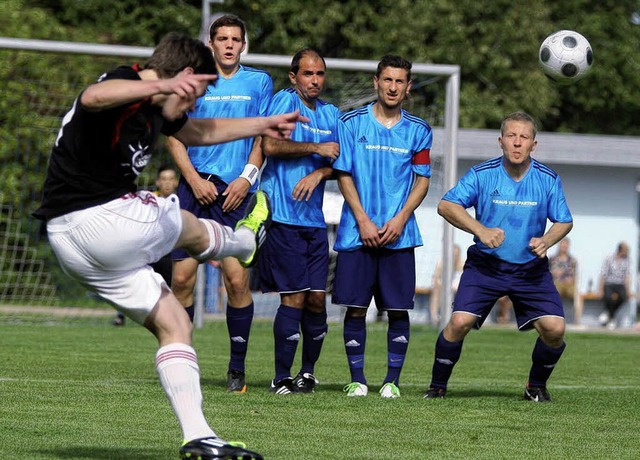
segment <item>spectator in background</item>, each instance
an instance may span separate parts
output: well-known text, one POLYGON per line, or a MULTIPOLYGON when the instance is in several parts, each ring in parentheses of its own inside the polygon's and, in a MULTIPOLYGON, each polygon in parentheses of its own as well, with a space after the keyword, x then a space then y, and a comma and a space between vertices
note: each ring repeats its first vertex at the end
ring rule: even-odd
MULTIPOLYGON (((160 197, 167 198, 176 192, 178 181, 177 171, 167 164, 162 164, 158 169, 155 185, 156 185, 155 195, 160 197)), ((168 286, 171 286, 172 266, 172 260, 169 252, 156 262, 149 265, 158 273, 163 277, 168 286)), ((117 315, 113 322, 114 326, 124 326, 126 316, 121 312, 117 312, 117 315)))
POLYGON ((615 316, 617 311, 628 299, 630 291, 630 275, 629 246, 624 242, 620 242, 615 253, 607 257, 604 262, 602 267, 600 279, 600 290, 605 308, 598 318, 601 325, 614 330, 616 326, 615 316))
POLYGON ((569 238, 565 238, 559 242, 557 254, 549 258, 549 262, 550 270, 559 293, 564 300, 574 300, 576 285, 577 263, 576 259, 569 254, 570 241, 569 238))
MULTIPOLYGON (((437 326, 440 320, 440 301, 442 293, 442 268, 443 262, 441 258, 437 264, 434 272, 432 284, 432 289, 430 301, 430 321, 432 325, 437 326)), ((454 294, 457 292, 458 286, 463 269, 465 260, 462 256, 460 246, 455 243, 453 250, 453 274, 451 288, 454 294)))
POLYGON ((329 263, 329 249, 327 229, 323 212, 324 183, 334 174, 331 164, 341 153, 337 142, 337 124, 340 112, 337 107, 320 99, 325 83, 326 65, 323 57, 315 49, 305 48, 293 55, 288 76, 292 87, 281 90, 274 97, 269 109, 270 114, 284 113, 297 109, 311 120, 295 131, 290 140, 282 141, 269 138, 263 139, 263 150, 267 160, 261 176, 261 188, 271 199, 274 212, 270 233, 258 260, 262 292, 279 292, 280 303, 273 322, 275 371, 270 387, 272 393, 283 395, 295 393, 313 393, 318 382, 314 373, 328 329, 326 307, 326 291, 329 263), (291 372, 299 341, 302 337, 302 364, 294 379, 291 372))
MULTIPOLYGON (((260 138, 242 139, 219 145, 186 147, 175 138, 169 137, 167 144, 175 162, 182 174, 177 192, 181 207, 200 217, 210 219, 233 228, 242 217, 247 204, 258 187, 257 181, 263 162, 260 138)), ((272 97, 273 87, 272 79, 267 72, 240 64, 241 55, 246 46, 246 28, 244 22, 235 15, 225 14, 212 22, 209 33, 209 46, 212 51, 218 75, 217 81, 207 87, 206 93, 196 101, 195 108, 189 113, 189 117, 252 117, 265 115, 272 97)), ((250 285, 250 275, 247 267, 234 258, 226 258, 220 262, 227 296, 226 321, 229 336, 230 355, 227 368, 227 391, 237 393, 246 393, 245 365, 249 339, 254 313, 254 306, 250 285)), ((171 254, 174 262, 172 289, 193 320, 194 314, 194 293, 199 262, 182 250, 176 250, 171 254)))

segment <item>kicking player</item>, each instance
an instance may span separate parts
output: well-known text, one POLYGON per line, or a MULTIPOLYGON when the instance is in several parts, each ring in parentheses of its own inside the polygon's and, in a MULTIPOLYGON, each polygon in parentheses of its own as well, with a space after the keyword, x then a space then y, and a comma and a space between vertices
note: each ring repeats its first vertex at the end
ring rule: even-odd
POLYGON ((261 177, 261 187, 273 202, 273 223, 264 248, 258 260, 262 292, 279 292, 281 302, 274 320, 275 375, 269 390, 277 394, 312 393, 318 381, 313 373, 327 332, 326 295, 329 259, 329 250, 326 224, 322 210, 325 182, 332 174, 331 162, 340 155, 337 141, 337 121, 340 114, 339 109, 319 98, 324 88, 326 65, 324 60, 316 50, 305 48, 296 53, 292 60, 289 75, 292 87, 280 91, 274 96, 269 113, 278 114, 298 110, 311 120, 292 135, 291 140, 283 141, 270 138, 263 138, 263 151, 268 158, 261 177), (290 373, 302 331, 302 362, 300 370, 294 379, 290 373))
MULTIPOLYGON (((257 188, 257 180, 263 161, 260 139, 243 139, 219 145, 186 147, 176 139, 168 138, 168 146, 173 157, 182 174, 177 193, 182 207, 199 217, 210 219, 233 228, 241 218, 252 195, 257 188)), ((219 77, 215 84, 209 85, 205 94, 196 102, 195 109, 188 113, 190 117, 249 117, 265 115, 273 94, 272 78, 264 71, 240 65, 240 57, 246 46, 246 28, 242 20, 236 16, 228 14, 222 16, 211 24, 209 46, 212 50, 219 77)), ((230 358, 227 371, 227 388, 229 392, 246 393, 245 362, 254 311, 254 306, 250 288, 248 266, 229 256, 221 261, 221 268, 228 299, 226 314, 230 345, 230 358)), ((172 286, 175 295, 193 319, 194 309, 194 290, 199 262, 183 250, 179 249, 172 252, 174 263, 172 286)))
POLYGON ((364 371, 366 335, 366 312, 373 297, 378 310, 388 311, 387 346, 388 350, 387 373, 379 393, 384 398, 400 397, 399 380, 409 342, 410 326, 408 311, 414 307, 415 283, 415 259, 414 248, 423 244, 414 212, 427 195, 431 175, 430 150, 432 143, 432 131, 427 122, 404 111, 402 105, 411 87, 411 63, 399 56, 387 55, 379 62, 373 82, 378 97, 374 103, 342 115, 338 124, 338 136, 341 154, 332 166, 338 175, 338 183, 345 200, 334 247, 338 254, 332 303, 347 306, 344 322, 344 342, 352 381, 344 388, 348 396, 367 396, 368 389, 364 371))
POLYGON ((199 41, 180 34, 170 33, 160 42, 144 66, 123 66, 104 74, 99 81, 82 91, 64 118, 53 148, 43 189, 42 203, 33 216, 47 221, 48 238, 62 268, 71 277, 153 333, 160 344, 155 361, 160 380, 181 426, 184 442, 180 452, 182 458, 207 460, 226 458, 262 459, 261 455, 227 443, 218 437, 204 418, 197 357, 192 345, 192 326, 187 314, 161 276, 149 265, 176 247, 183 248, 199 261, 235 256, 246 265, 252 264, 270 218, 268 199, 261 191, 248 206, 246 217, 238 222, 236 230, 180 210, 177 197, 163 198, 146 191, 137 192, 135 181, 143 168, 148 164, 161 134, 172 135, 188 146, 225 142, 247 136, 266 135, 287 138, 297 122, 309 120, 295 113, 269 117, 236 119, 190 119, 184 114, 217 76, 210 50, 199 41))
POLYGON ((451 190, 446 193, 438 205, 438 212, 452 225, 474 235, 475 244, 469 247, 467 259, 455 298, 451 318, 437 339, 430 387, 424 396, 427 399, 444 398, 453 368, 460 358, 464 338, 473 327, 480 328, 498 299, 506 295, 511 299, 519 330, 535 329, 539 336, 533 350, 529 378, 524 391, 524 399, 537 402, 546 402, 551 400, 546 387, 547 382, 565 347, 564 338, 565 323, 562 301, 553 281, 546 251, 567 235, 573 226, 572 219, 563 191, 560 178, 554 171, 530 157, 537 145, 535 120, 526 113, 516 112, 503 119, 498 143, 503 152, 502 156, 484 162, 470 169, 451 190), (475 219, 466 209, 475 207, 475 219), (553 223, 545 232, 548 220, 553 223))

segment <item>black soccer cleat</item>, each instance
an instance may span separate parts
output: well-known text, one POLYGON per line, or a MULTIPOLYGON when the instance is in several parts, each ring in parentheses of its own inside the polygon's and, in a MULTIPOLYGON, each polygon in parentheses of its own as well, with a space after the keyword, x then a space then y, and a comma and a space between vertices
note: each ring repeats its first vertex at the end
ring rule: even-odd
POLYGON ((424 395, 423 398, 426 399, 444 399, 446 394, 446 389, 440 388, 430 387, 424 395))
POLYGON ((529 387, 528 384, 525 388, 523 399, 526 400, 536 402, 551 402, 551 399, 549 393, 545 387, 529 387))
POLYGON ((312 373, 304 373, 300 372, 294 379, 293 382, 301 393, 314 393, 315 388, 319 381, 312 373))
POLYGON ((227 373, 227 391, 235 393, 242 394, 246 393, 247 387, 245 381, 245 373, 242 371, 232 370, 227 373))
POLYGON ((301 392, 296 384, 295 386, 293 379, 289 377, 276 382, 272 380, 269 391, 276 394, 282 395, 286 395, 293 394, 301 392))
POLYGON ((207 437, 192 440, 185 443, 180 449, 180 456, 181 460, 264 460, 263 455, 246 449, 243 443, 229 443, 217 437, 207 437))

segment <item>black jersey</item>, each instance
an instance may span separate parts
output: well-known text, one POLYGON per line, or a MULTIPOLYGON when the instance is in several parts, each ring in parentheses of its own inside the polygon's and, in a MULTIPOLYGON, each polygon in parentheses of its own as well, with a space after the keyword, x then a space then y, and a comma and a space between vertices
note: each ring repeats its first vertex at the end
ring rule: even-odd
MULTIPOLYGON (((74 102, 72 108, 64 117, 50 157, 41 206, 32 214, 38 219, 48 219, 74 211, 98 205, 137 190, 136 180, 143 168, 149 163, 160 134, 171 135, 180 130, 186 122, 186 116, 172 122, 165 120, 161 113, 161 107, 151 105, 151 99, 147 98, 103 111, 91 112, 81 105, 80 96, 74 102)), ((137 69, 132 67, 120 67, 103 75, 99 81, 110 79, 140 80, 137 69)))

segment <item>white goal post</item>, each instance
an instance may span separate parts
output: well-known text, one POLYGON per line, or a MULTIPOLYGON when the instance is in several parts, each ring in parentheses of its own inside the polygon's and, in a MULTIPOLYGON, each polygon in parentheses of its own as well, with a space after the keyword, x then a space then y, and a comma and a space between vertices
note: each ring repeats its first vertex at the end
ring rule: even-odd
MULTIPOLYGON (((412 63, 412 73, 446 78, 446 86, 443 134, 442 144, 443 169, 442 174, 444 191, 450 189, 457 181, 457 144, 460 85, 460 67, 456 65, 445 65, 421 63, 412 63)), ((6 49, 57 53, 131 57, 149 57, 154 49, 150 47, 143 47, 29 39, 0 37, 0 49, 6 49)), ((451 286, 453 278, 453 228, 449 225, 444 225, 442 243, 442 257, 443 263, 442 286, 451 286)), ((377 67, 377 61, 348 59, 326 58, 327 67, 331 69, 369 72, 373 75, 377 67)), ((254 66, 271 66, 289 68, 292 57, 281 55, 249 54, 243 56, 242 63, 254 66)), ((443 289, 440 301, 440 329, 444 328, 449 317, 453 294, 450 289, 443 289)))

